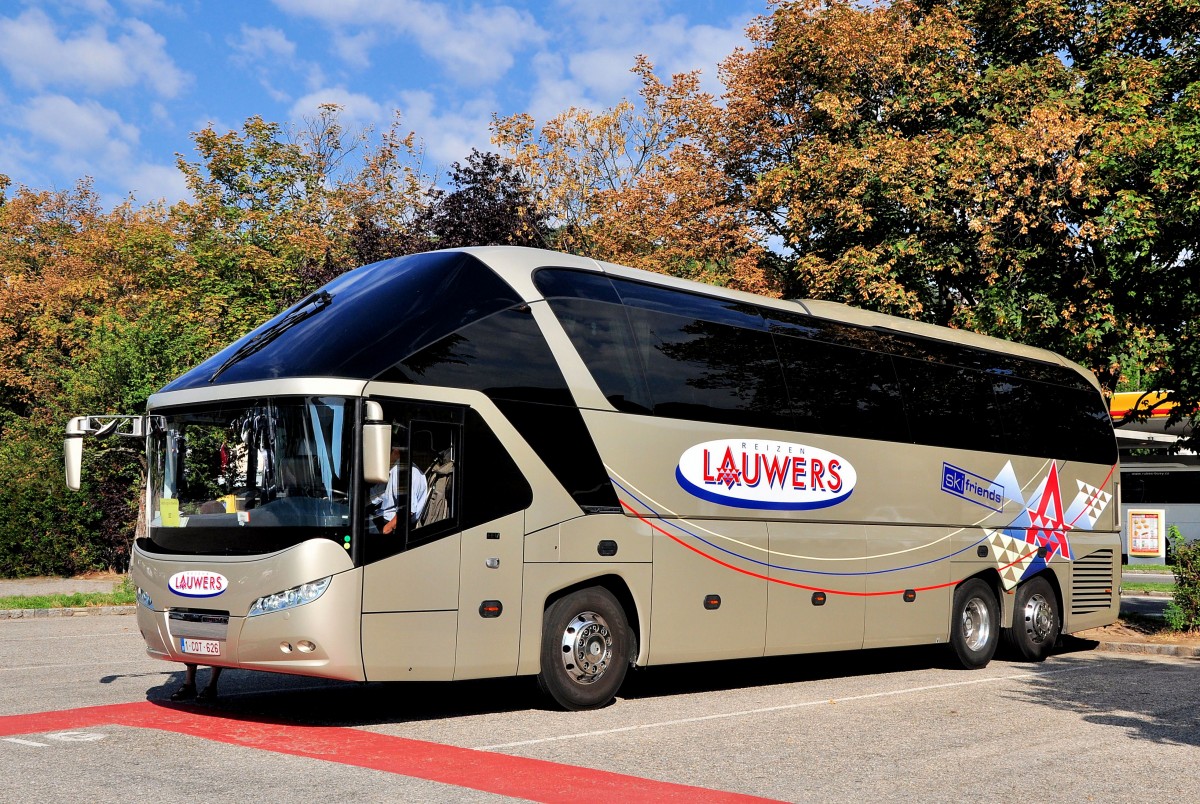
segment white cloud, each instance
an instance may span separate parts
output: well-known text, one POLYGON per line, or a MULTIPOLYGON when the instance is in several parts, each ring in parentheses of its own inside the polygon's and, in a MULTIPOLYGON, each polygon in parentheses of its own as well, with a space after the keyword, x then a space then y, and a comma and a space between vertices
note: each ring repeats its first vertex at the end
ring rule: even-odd
POLYGON ((368 58, 361 48, 382 42, 381 30, 411 39, 425 55, 442 64, 457 81, 470 84, 488 84, 498 80, 513 66, 517 53, 544 43, 548 35, 530 13, 504 5, 471 7, 467 10, 452 9, 442 4, 417 0, 345 0, 333 4, 323 0, 273 0, 285 13, 317 20, 335 30, 335 52, 355 66, 362 66, 368 58), (364 31, 376 34, 364 39, 353 39, 364 31))
POLYGON ((538 123, 542 123, 571 107, 598 109, 600 105, 587 91, 582 83, 569 77, 564 61, 559 55, 546 52, 533 57, 531 67, 535 78, 527 111, 538 123))
POLYGON ((162 199, 168 204, 192 198, 183 174, 174 164, 166 165, 147 163, 138 163, 121 172, 111 183, 126 187, 135 198, 139 205, 162 199))
POLYGON ((568 61, 569 73, 573 81, 585 89, 589 95, 613 99, 630 96, 636 93, 638 86, 638 80, 630 71, 638 54, 625 49, 603 48, 572 54, 568 61))
POLYGON ((235 65, 252 72, 273 100, 279 103, 290 103, 295 95, 281 87, 293 75, 300 75, 304 85, 315 90, 325 85, 325 75, 319 64, 297 57, 298 46, 283 30, 273 27, 255 27, 242 25, 238 37, 230 37, 227 41, 233 53, 232 60, 235 65))
POLYGON ((419 90, 402 93, 399 108, 404 129, 415 131, 423 142, 432 170, 444 171, 451 163, 464 160, 474 148, 483 151, 491 150, 488 127, 494 102, 492 98, 477 98, 455 109, 450 109, 431 93, 419 90))
POLYGON ((335 55, 348 65, 357 69, 367 69, 371 64, 369 52, 380 40, 379 33, 373 29, 352 34, 339 31, 334 33, 333 47, 335 55))
POLYGON ((17 124, 41 142, 52 144, 62 153, 122 158, 127 156, 130 150, 139 141, 139 133, 136 127, 124 122, 118 113, 92 100, 77 102, 62 95, 42 95, 34 98, 17 111, 17 124))
POLYGON ((120 24, 121 31, 113 41, 104 25, 95 24, 61 38, 53 21, 40 9, 30 9, 15 18, 0 18, 0 62, 9 72, 17 85, 39 91, 51 86, 78 88, 98 92, 145 84, 164 97, 174 97, 188 81, 188 76, 177 68, 166 52, 164 38, 143 22, 129 19, 120 24))
POLYGON ((386 121, 389 115, 384 106, 367 96, 349 91, 343 88, 331 87, 312 92, 296 100, 289 113, 291 119, 298 122, 307 117, 312 119, 318 115, 320 105, 332 103, 343 107, 338 119, 348 130, 357 127, 378 126, 386 121))
POLYGON ((718 96, 722 91, 717 66, 740 45, 746 44, 744 30, 752 14, 732 14, 725 25, 691 24, 684 15, 666 15, 661 2, 650 0, 609 0, 603 3, 578 3, 561 0, 550 49, 541 52, 530 62, 534 80, 527 111, 541 123, 573 105, 598 111, 610 107, 623 98, 634 100, 641 83, 631 71, 638 55, 647 55, 661 80, 668 83, 672 74, 701 70, 701 88, 718 96))
POLYGON ((290 62, 295 55, 296 46, 281 29, 273 27, 255 27, 243 25, 240 30, 240 36, 235 39, 231 38, 229 43, 236 56, 249 62, 272 61, 282 59, 290 62))

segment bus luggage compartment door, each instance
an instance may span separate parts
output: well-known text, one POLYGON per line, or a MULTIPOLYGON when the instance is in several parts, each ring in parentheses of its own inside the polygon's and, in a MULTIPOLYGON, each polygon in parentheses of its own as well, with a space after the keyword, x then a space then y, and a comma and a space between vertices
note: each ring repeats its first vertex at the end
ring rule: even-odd
POLYGON ((506 676, 516 674, 520 642, 524 536, 524 512, 518 512, 462 533, 458 632, 454 679, 506 676))

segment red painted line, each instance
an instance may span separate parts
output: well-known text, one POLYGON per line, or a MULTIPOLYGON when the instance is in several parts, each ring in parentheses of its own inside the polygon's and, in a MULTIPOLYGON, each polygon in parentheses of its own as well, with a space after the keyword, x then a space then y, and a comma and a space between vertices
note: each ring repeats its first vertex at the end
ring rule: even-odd
POLYGON ((541 802, 572 802, 580 800, 620 800, 627 802, 763 802, 772 800, 541 760, 378 734, 354 728, 304 725, 247 718, 193 707, 140 702, 20 715, 0 716, 0 737, 113 725, 156 729, 239 746, 371 769, 465 788, 541 802))
MULTIPOLYGON (((635 517, 652 529, 666 536, 682 546, 719 565, 748 576, 789 587, 835 595, 859 597, 903 595, 908 589, 868 592, 846 591, 809 586, 772 577, 738 567, 715 557, 689 544, 655 524, 640 514, 625 501, 621 501, 623 506, 635 517)), ((928 591, 957 586, 964 578, 946 583, 912 588, 914 592, 928 591)), ((1036 549, 999 568, 1002 571, 1037 553, 1036 549)))

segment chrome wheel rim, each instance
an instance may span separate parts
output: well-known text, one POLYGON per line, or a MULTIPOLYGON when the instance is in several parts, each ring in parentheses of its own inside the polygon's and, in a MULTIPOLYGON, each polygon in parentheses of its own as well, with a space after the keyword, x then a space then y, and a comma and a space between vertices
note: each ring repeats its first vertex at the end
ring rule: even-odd
POLYGON ((585 611, 576 615, 565 628, 562 638, 561 653, 564 669, 569 677, 578 684, 587 685, 595 683, 605 674, 612 658, 613 648, 612 634, 605 619, 593 611, 585 611))
POLYGON ((1033 594, 1025 605, 1023 613, 1026 633, 1035 644, 1040 644, 1046 641, 1051 635, 1055 620, 1055 614, 1051 603, 1042 594, 1033 594))
POLYGON ((979 598, 972 598, 964 607, 962 615, 962 631, 965 644, 971 651, 979 651, 987 645, 991 637, 992 625, 990 612, 985 602, 979 598))

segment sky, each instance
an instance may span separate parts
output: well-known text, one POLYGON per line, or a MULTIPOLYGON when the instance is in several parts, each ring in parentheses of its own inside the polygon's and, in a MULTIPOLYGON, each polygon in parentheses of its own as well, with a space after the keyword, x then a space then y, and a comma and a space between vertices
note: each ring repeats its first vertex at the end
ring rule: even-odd
POLYGON ((314 117, 319 104, 333 102, 343 106, 341 121, 350 128, 388 128, 399 111, 404 131, 413 130, 425 146, 426 163, 441 173, 475 149, 488 150, 491 116, 528 112, 540 123, 573 105, 598 111, 638 92, 631 69, 638 54, 648 55, 660 76, 699 68, 705 89, 720 94, 717 64, 746 41, 746 24, 767 11, 766 0, 444 0, 0 0, 0 171, 16 186, 67 191, 89 176, 105 205, 112 206, 132 196, 137 205, 162 198, 169 203, 188 197, 175 155, 197 161, 190 134, 210 124, 222 132, 237 129, 252 115, 289 126, 314 117))

